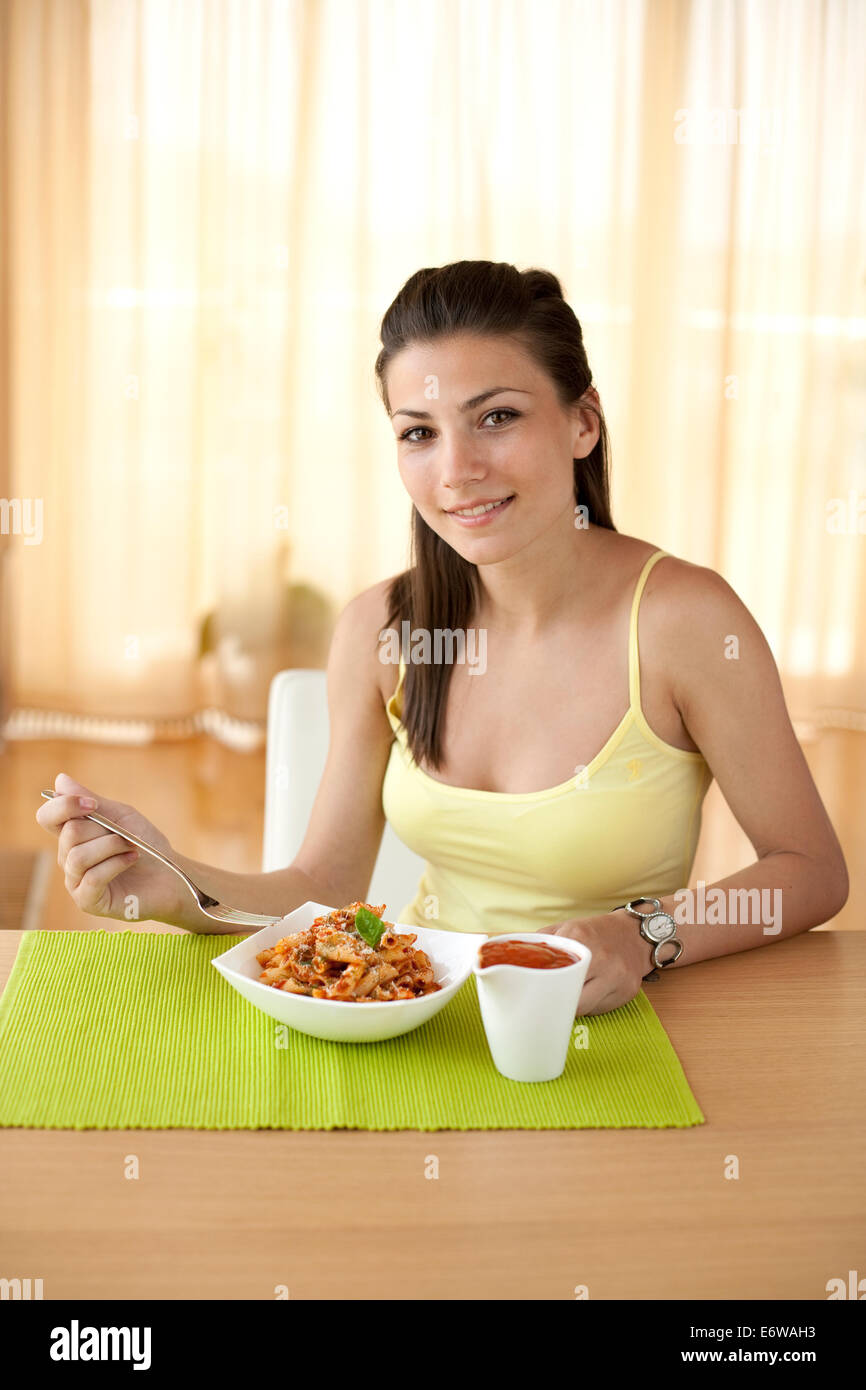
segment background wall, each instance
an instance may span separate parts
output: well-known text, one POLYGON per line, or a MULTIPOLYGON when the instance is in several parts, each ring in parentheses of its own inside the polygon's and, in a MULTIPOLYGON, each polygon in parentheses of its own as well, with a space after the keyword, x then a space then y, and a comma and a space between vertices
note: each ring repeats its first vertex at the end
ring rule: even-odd
POLYGON ((0 399, 4 404, 2 577, 4 710, 8 738, 82 727, 46 714, 99 717, 89 736, 140 739, 206 731, 248 747, 260 742, 269 678, 285 664, 323 665, 334 614, 356 592, 407 563, 409 504, 397 474, 393 436, 373 384, 379 319, 413 270, 465 257, 554 269, 581 323, 612 436, 614 517, 619 528, 724 574, 753 612, 773 647, 798 732, 826 725, 866 730, 866 433, 864 429, 864 174, 866 6, 859 0, 765 0, 760 4, 624 0, 310 0, 8 0, 0 16, 3 227, 0 399))

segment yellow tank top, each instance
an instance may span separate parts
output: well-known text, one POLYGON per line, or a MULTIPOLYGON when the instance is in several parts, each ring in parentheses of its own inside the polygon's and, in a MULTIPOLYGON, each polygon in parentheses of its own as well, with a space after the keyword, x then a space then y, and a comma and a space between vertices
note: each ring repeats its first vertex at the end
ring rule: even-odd
POLYGON ((446 785, 419 768, 411 754, 401 719, 405 663, 401 656, 398 685, 385 708, 395 734, 383 783, 382 802, 385 815, 400 839, 427 862, 414 898, 394 915, 401 923, 491 935, 542 928, 571 918, 601 914, 640 896, 662 897, 687 886, 700 831, 702 802, 713 776, 702 754, 675 748, 655 735, 641 709, 637 623, 640 597, 652 566, 667 553, 659 549, 648 558, 637 581, 631 610, 629 634, 629 709, 598 754, 577 775, 554 787, 527 793, 502 793, 446 785))

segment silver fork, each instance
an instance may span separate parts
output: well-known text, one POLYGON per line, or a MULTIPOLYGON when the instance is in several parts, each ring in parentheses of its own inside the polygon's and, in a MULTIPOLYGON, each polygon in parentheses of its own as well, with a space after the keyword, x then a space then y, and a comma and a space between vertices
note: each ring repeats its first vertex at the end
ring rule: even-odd
MULTIPOLYGON (((198 887, 179 866, 159 850, 138 836, 95 812, 82 813, 81 819, 90 819, 104 828, 119 835, 158 860, 176 873, 184 882, 204 914, 218 922, 261 928, 275 924, 282 918, 246 912, 242 910, 225 906, 198 887)), ((52 799, 59 794, 52 790, 42 789, 41 794, 44 799, 52 799)))

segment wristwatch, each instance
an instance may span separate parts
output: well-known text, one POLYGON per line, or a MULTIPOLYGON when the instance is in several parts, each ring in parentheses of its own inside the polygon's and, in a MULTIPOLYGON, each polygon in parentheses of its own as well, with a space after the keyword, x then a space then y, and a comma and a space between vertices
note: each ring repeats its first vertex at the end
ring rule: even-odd
POLYGON ((676 924, 674 918, 668 913, 661 910, 661 901, 657 898, 636 898, 620 906, 638 919, 641 936, 653 945, 652 956, 653 970, 643 977, 644 980, 654 981, 659 979, 658 969, 667 967, 678 960, 683 950, 683 943, 676 937, 676 924), (670 943, 676 948, 674 954, 664 961, 659 959, 660 945, 670 943), (636 906, 641 903, 654 903, 654 910, 650 912, 642 912, 636 906))

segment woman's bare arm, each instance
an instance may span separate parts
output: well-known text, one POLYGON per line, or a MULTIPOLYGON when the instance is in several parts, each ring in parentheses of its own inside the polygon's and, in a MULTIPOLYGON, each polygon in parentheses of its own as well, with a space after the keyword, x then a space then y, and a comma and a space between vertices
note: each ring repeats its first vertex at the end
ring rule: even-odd
MULTIPOLYGON (((332 638, 327 669, 327 691, 330 731, 328 755, 304 839, 290 866, 266 873, 235 873, 176 854, 175 858, 195 882, 218 900, 247 910, 283 916, 309 900, 340 906, 366 898, 385 826, 380 794, 393 733, 386 714, 380 686, 377 635, 386 623, 385 590, 389 581, 383 581, 354 598, 341 613, 332 638)), ((174 923, 196 932, 221 932, 219 924, 201 914, 189 894, 189 904, 174 923)), ((226 926, 226 931, 239 935, 238 927, 226 926)))
POLYGON ((693 919, 684 921, 678 933, 685 946, 679 965, 772 943, 826 921, 841 909, 848 897, 848 875, 842 850, 792 727, 775 661, 760 627, 730 585, 711 569, 681 563, 668 566, 663 603, 655 604, 653 643, 658 643, 671 677, 672 695, 690 735, 704 755, 727 802, 758 856, 755 863, 704 888, 704 913, 696 893, 687 898, 682 891, 662 899, 662 908, 681 921, 688 907, 693 919), (726 909, 740 909, 740 921, 711 920, 710 893, 722 889, 726 909))

